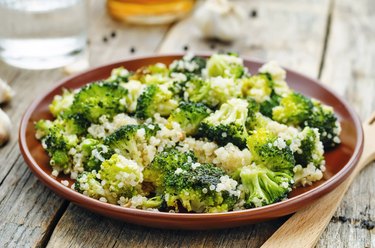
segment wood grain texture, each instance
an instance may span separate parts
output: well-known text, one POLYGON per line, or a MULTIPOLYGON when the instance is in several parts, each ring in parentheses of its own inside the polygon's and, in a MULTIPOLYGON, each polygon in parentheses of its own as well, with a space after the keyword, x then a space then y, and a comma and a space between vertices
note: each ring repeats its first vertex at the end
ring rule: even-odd
POLYGON ((330 0, 317 0, 313 1, 305 0, 300 1, 290 0, 285 1, 271 0, 254 0, 250 1, 235 1, 247 14, 246 22, 244 31, 240 39, 235 42, 226 44, 202 39, 199 33, 194 26, 194 21, 192 17, 184 20, 172 27, 165 40, 159 50, 160 53, 179 52, 183 52, 187 47, 189 51, 198 52, 203 52, 226 51, 238 52, 241 56, 247 56, 265 60, 277 60, 281 65, 289 67, 302 72, 313 77, 317 77, 319 69, 324 43, 329 6, 330 0), (256 12, 256 16, 254 18, 252 12, 256 12))
POLYGON ((267 238, 280 225, 282 220, 278 220, 259 224, 230 229, 207 231, 189 231, 165 230, 142 227, 113 220, 90 212, 74 205, 70 206, 58 224, 48 244, 48 247, 66 247, 65 243, 72 247, 152 247, 255 247, 259 247, 267 238))
POLYGON ((15 247, 19 245, 27 247, 38 246, 43 244, 45 235, 48 231, 48 227, 54 222, 56 216, 64 205, 64 200, 58 197, 45 187, 34 177, 26 166, 19 151, 17 141, 18 124, 20 121, 21 115, 33 99, 42 89, 51 87, 62 74, 57 70, 46 71, 42 72, 28 71, 23 71, 1 64, 0 69, 1 73, 17 93, 10 104, 5 106, 5 110, 11 118, 13 125, 11 139, 7 145, 0 150, 0 161, 1 165, 0 176, 0 246, 5 247, 15 247))
MULTIPOLYGON (((375 109, 375 25, 375 18, 374 14, 375 8, 375 2, 368 0, 351 1, 347 0, 335 1, 333 11, 326 56, 322 73, 322 81, 347 99, 363 119, 367 118, 375 109)), ((373 163, 362 171, 348 191, 334 217, 319 241, 316 247, 375 247, 375 202, 375 164, 373 163)), ((372 139, 375 137, 364 137, 372 139)))

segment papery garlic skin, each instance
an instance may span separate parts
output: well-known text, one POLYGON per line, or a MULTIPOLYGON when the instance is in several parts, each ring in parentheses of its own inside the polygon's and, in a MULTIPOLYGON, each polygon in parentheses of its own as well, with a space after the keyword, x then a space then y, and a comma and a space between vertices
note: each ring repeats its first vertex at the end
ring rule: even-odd
POLYGON ((0 110, 0 146, 4 145, 9 139, 10 138, 11 128, 11 122, 7 114, 1 109, 0 110))
POLYGON ((2 103, 9 102, 12 98, 14 95, 14 93, 10 86, 4 81, 5 80, 0 79, 0 104, 2 103))
POLYGON ((194 13, 194 19, 198 28, 200 29, 201 35, 205 38, 215 38, 225 42, 230 42, 240 37, 243 32, 242 32, 245 20, 246 14, 243 9, 238 6, 227 0, 208 0, 194 13))

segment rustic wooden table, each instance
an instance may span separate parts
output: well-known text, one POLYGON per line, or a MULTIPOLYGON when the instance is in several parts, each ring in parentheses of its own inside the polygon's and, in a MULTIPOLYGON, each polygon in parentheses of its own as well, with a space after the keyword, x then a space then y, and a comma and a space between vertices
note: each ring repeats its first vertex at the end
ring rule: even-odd
MULTIPOLYGON (((114 22, 106 15, 103 1, 92 1, 91 5, 89 50, 90 54, 90 65, 94 66, 134 56, 162 53, 191 51, 196 52, 236 51, 242 56, 256 57, 265 60, 276 59, 283 65, 319 79, 348 100, 362 118, 367 117, 375 108, 375 6, 373 1, 360 0, 356 1, 346 0, 266 0, 237 1, 248 13, 247 28, 239 41, 231 44, 203 41, 195 33, 190 18, 170 26, 146 27, 128 26, 114 22)), ((30 71, 13 68, 0 62, 0 76, 11 84, 17 93, 12 103, 3 107, 14 123, 11 141, 0 150, 0 247, 82 247, 176 247, 258 247, 288 218, 238 228, 209 231, 171 231, 154 229, 128 224, 97 215, 68 202, 55 194, 35 178, 27 167, 19 151, 17 140, 17 131, 21 116, 33 99, 65 76, 61 69, 42 71, 30 71)), ((350 189, 341 205, 318 243, 317 247, 375 247, 375 231, 374 227, 375 213, 375 166, 368 166, 359 176, 350 189)))

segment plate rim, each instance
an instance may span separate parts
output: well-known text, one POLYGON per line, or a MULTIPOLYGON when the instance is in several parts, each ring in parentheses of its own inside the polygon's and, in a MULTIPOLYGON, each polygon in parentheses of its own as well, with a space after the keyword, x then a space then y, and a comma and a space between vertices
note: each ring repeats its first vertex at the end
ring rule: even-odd
MULTIPOLYGON (((105 215, 109 215, 113 214, 127 216, 143 217, 166 218, 171 221, 177 221, 181 220, 194 221, 214 220, 219 217, 228 219, 241 217, 244 218, 250 218, 255 215, 264 215, 269 216, 269 219, 284 216, 295 212, 299 209, 298 205, 302 202, 308 200, 314 200, 324 195, 338 187, 352 172, 357 164, 362 153, 364 140, 364 136, 361 122, 357 114, 345 99, 316 79, 283 66, 287 71, 304 78, 317 84, 336 98, 343 105, 353 121, 356 128, 357 142, 354 151, 349 160, 336 174, 320 185, 310 190, 286 200, 261 207, 221 213, 179 213, 157 212, 131 208, 121 206, 102 202, 84 195, 65 186, 42 169, 34 159, 27 147, 26 131, 32 114, 45 97, 51 94, 51 92, 62 87, 67 82, 73 79, 109 66, 115 67, 117 64, 126 63, 130 63, 137 60, 154 59, 168 57, 182 57, 185 53, 168 53, 148 56, 139 56, 108 63, 88 69, 80 73, 63 78, 56 84, 45 91, 37 98, 33 100, 22 116, 20 123, 18 135, 19 137, 18 141, 21 153, 26 163, 33 173, 46 185, 53 191, 64 198, 76 204, 105 215), (270 215, 275 212, 279 212, 279 214, 274 216, 270 215)), ((264 61, 244 56, 240 57, 245 61, 264 65, 264 61)), ((198 53, 195 55, 205 57, 211 55, 207 53, 198 53)))

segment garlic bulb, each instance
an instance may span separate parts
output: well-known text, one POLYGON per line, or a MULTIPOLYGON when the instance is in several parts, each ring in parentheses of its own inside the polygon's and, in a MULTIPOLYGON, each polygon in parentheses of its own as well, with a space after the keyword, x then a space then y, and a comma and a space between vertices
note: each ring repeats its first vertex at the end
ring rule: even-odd
POLYGON ((0 146, 4 145, 9 139, 10 138, 11 128, 11 122, 7 114, 1 109, 0 110, 0 146))
POLYGON ((238 6, 227 0, 208 0, 194 13, 194 19, 204 38, 214 38, 218 39, 222 41, 229 42, 234 40, 240 36, 242 32, 245 20, 246 15, 243 9, 238 6))
POLYGON ((10 87, 4 80, 0 79, 0 104, 3 103, 10 101, 14 94, 13 90, 10 87))

